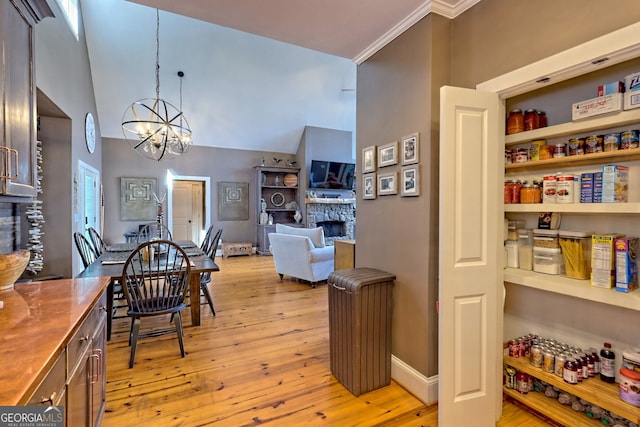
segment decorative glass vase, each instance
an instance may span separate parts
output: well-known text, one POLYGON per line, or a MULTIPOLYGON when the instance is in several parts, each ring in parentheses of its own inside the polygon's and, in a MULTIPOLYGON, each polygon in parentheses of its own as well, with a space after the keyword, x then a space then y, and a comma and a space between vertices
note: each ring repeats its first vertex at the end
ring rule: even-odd
POLYGON ((262 208, 262 210, 259 217, 259 224, 262 225, 266 225, 269 220, 269 215, 266 213, 265 208, 262 208))

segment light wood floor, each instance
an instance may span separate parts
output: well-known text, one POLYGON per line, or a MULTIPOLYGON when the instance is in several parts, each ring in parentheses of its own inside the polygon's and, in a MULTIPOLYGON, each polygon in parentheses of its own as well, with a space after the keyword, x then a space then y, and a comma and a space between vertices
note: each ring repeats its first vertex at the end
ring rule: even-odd
MULTIPOLYGON (((330 374, 329 361, 327 290, 324 283, 313 289, 309 285, 286 279, 281 282, 274 269, 272 257, 250 257, 216 258, 222 270, 212 275, 214 283, 211 287, 218 316, 213 317, 208 307, 203 305, 202 326, 185 328, 186 358, 180 358, 177 340, 174 334, 140 340, 134 368, 129 370, 128 319, 115 319, 113 334, 107 349, 107 401, 102 426, 252 426, 262 424, 277 426, 315 425, 334 426, 437 426, 437 405, 426 406, 394 382, 387 387, 355 397, 330 374)), ((505 401, 503 416, 497 426, 545 426, 550 424, 514 403, 505 401)), ((166 328, 167 318, 143 319, 142 328, 166 328)), ((190 325, 189 310, 185 310, 184 325, 190 325)))

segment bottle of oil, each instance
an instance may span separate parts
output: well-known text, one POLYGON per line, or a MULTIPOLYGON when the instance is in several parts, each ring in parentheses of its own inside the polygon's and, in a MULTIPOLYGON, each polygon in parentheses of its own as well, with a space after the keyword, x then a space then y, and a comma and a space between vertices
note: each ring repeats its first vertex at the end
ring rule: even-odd
POLYGON ((611 347, 610 343, 605 342, 603 347, 600 352, 600 359, 601 363, 600 372, 600 376, 601 380, 610 383, 615 383, 615 369, 614 364, 615 358, 615 354, 611 347))

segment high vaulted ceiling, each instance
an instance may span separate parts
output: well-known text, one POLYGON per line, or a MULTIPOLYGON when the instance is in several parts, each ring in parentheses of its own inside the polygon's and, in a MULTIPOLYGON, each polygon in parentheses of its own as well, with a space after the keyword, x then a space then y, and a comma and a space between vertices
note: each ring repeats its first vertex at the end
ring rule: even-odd
POLYGON ((431 11, 452 19, 481 0, 210 0, 128 0, 130 1, 254 34, 358 61, 370 55, 431 11))
POLYGON ((194 145, 287 153, 295 153, 305 126, 312 126, 351 131, 355 139, 356 66, 373 54, 429 13, 434 12, 452 19, 480 0, 134 0, 80 0, 101 136, 105 138, 123 139, 121 123, 124 112, 133 101, 155 97, 155 78, 156 42, 159 51, 160 97, 176 105, 180 103, 193 133, 194 145), (180 96, 178 71, 184 71, 184 97, 180 96), (159 39, 156 41, 156 8, 160 11, 159 39))

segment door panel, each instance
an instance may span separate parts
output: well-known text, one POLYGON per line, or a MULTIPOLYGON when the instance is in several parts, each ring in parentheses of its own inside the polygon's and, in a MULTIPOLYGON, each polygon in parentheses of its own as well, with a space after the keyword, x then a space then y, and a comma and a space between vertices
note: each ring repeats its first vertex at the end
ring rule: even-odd
POLYGON ((502 265, 500 261, 503 215, 502 200, 497 197, 503 181, 503 159, 499 120, 504 116, 497 94, 443 86, 441 90, 440 181, 439 216, 440 220, 439 317, 439 426, 471 425, 478 426, 494 426, 501 413, 502 331, 502 265))
POLYGON ((203 200, 203 183, 198 181, 173 181, 173 219, 172 230, 174 239, 179 240, 191 240, 195 242, 199 242, 201 238, 200 233, 204 229, 203 200))

